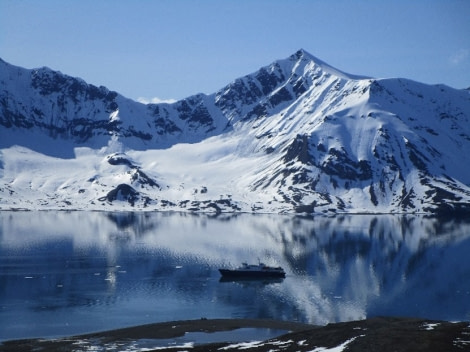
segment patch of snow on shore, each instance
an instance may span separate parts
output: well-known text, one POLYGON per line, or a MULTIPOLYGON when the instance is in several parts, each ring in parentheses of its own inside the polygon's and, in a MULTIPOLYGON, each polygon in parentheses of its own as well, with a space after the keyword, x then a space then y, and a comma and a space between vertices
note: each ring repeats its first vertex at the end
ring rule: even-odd
POLYGON ((363 337, 366 335, 361 335, 352 338, 346 341, 340 345, 332 348, 328 348, 320 347, 316 348, 310 352, 343 352, 344 350, 348 345, 359 337, 363 337))

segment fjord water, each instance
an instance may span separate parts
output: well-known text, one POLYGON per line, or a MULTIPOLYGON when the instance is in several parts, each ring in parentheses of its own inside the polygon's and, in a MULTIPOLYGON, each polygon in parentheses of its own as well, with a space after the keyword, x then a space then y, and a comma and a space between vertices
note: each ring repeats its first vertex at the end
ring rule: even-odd
POLYGON ((298 217, 286 215, 226 215, 212 216, 196 214, 164 213, 48 212, 0 212, 0 341, 17 338, 62 336, 172 320, 210 318, 264 318, 299 321, 315 324, 355 320, 379 315, 420 317, 455 321, 470 320, 470 220, 403 215, 370 215, 298 217), (245 261, 257 263, 258 259, 268 264, 283 266, 288 276, 284 280, 222 282, 217 269, 222 266, 234 267, 245 261))

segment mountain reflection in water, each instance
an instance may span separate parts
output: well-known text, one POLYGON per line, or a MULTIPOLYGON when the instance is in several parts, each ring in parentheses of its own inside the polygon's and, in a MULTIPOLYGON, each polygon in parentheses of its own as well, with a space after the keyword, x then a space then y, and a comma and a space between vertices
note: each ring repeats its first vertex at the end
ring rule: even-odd
POLYGON ((409 316, 448 320, 470 320, 470 222, 462 219, 444 219, 397 215, 361 215, 307 218, 282 215, 225 215, 214 217, 205 215, 170 213, 30 212, 0 212, 0 339, 61 336, 169 320, 209 318, 265 318, 302 321, 317 324, 354 320, 380 315, 409 316), (221 281, 218 267, 235 267, 244 261, 257 263, 258 258, 268 265, 282 266, 288 275, 285 279, 272 281, 221 281))

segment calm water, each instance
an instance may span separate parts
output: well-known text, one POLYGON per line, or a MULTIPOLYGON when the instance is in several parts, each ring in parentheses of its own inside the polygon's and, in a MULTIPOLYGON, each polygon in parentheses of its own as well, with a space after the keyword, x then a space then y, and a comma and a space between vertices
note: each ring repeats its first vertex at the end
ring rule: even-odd
POLYGON ((319 324, 360 319, 380 315, 411 316, 450 320, 470 320, 470 221, 409 216, 347 216, 304 218, 278 215, 247 215, 211 217, 203 215, 159 213, 43 212, 0 212, 0 340, 17 338, 62 336, 168 320, 210 318, 268 318, 299 321, 319 324), (219 266, 236 266, 245 261, 256 263, 258 258, 268 264, 280 265, 287 271, 287 279, 271 282, 220 282, 219 266))

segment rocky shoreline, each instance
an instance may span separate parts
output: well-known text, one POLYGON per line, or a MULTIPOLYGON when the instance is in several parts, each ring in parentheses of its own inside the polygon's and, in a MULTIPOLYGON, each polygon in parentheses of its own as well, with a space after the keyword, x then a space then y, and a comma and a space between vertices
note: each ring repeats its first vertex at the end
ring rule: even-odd
POLYGON ((364 320, 316 326, 294 322, 248 319, 206 319, 158 323, 70 337, 54 339, 31 339, 7 341, 0 344, 0 351, 10 352, 25 351, 159 351, 240 351, 311 351, 320 352, 359 351, 363 352, 372 351, 386 352, 391 351, 470 351, 470 322, 452 322, 407 318, 379 317, 364 320), (257 328, 285 330, 286 334, 265 341, 235 342, 230 341, 204 344, 190 343, 157 348, 159 339, 173 339, 192 332, 211 333, 234 330, 243 328, 257 328), (156 340, 155 348, 139 348, 137 342, 156 340))

